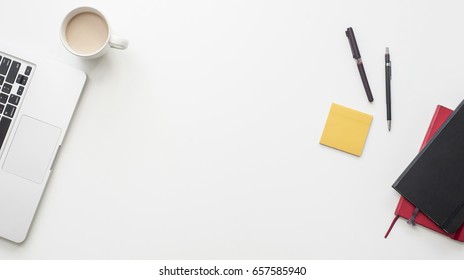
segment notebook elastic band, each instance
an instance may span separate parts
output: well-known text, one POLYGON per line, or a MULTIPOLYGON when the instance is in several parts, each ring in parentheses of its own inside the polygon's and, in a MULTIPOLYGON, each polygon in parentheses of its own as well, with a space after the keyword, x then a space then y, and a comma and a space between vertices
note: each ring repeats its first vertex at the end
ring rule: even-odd
POLYGON ((411 218, 407 220, 407 223, 413 226, 416 224, 415 221, 417 215, 419 211, 419 208, 416 207, 413 212, 411 217, 409 217, 411 218))

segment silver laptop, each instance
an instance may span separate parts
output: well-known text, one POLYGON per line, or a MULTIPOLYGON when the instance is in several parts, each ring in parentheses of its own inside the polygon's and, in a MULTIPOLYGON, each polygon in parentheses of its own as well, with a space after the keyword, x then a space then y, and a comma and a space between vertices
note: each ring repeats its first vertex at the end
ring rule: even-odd
POLYGON ((41 56, 2 46, 0 50, 0 236, 19 244, 25 240, 48 179, 54 168, 54 162, 58 155, 66 132, 86 79, 85 73, 41 56))

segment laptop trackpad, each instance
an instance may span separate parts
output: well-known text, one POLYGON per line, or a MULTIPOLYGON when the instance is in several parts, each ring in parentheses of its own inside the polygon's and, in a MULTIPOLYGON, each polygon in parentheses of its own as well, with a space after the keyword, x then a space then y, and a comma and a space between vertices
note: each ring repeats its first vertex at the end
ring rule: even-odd
POLYGON ((21 119, 17 130, 13 137, 14 137, 3 166, 4 170, 21 177, 39 184, 43 181, 45 175, 50 167, 51 162, 61 133, 61 129, 44 122, 35 119, 24 115, 21 119))

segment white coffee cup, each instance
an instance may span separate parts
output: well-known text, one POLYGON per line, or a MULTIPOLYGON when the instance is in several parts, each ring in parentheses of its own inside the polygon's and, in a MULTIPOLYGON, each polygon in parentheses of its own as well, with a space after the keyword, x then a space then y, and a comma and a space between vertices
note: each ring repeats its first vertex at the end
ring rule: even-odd
POLYGON ((112 34, 110 26, 102 13, 95 9, 90 7, 79 7, 69 12, 62 22, 60 34, 61 40, 66 49, 73 54, 79 57, 90 59, 97 58, 107 53, 110 48, 120 49, 120 50, 128 48, 128 40, 112 34))

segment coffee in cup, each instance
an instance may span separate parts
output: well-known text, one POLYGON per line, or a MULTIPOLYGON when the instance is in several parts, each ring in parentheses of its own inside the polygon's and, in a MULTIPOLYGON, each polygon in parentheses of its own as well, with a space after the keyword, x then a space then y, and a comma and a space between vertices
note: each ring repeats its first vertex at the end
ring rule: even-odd
POLYGON ((128 44, 128 40, 112 34, 108 22, 101 12, 93 8, 87 7, 81 7, 70 11, 63 21, 61 29, 61 39, 66 49, 75 55, 85 58, 96 58, 101 56, 107 52, 110 48, 123 49, 127 48, 128 44))

